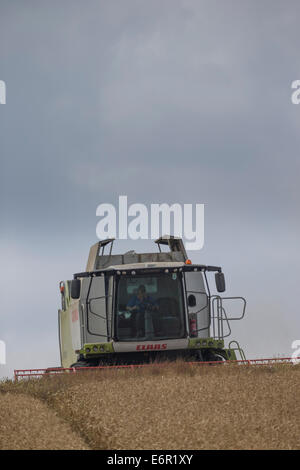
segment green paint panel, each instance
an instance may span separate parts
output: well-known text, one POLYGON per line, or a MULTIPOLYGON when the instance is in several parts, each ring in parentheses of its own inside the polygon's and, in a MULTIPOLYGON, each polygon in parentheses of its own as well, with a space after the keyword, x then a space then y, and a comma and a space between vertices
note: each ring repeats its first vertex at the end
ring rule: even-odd
POLYGON ((79 352, 85 356, 98 355, 110 353, 114 353, 113 342, 108 342, 110 343, 89 343, 85 344, 83 348, 83 349, 79 352))
POLYGON ((216 340, 212 338, 190 338, 189 341, 188 348, 191 349, 211 348, 218 349, 223 349, 224 347, 224 341, 222 340, 216 340))

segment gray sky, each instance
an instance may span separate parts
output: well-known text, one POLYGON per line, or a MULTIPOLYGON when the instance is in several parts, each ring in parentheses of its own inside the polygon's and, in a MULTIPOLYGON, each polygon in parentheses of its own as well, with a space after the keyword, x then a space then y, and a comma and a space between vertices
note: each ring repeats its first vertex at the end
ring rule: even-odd
MULTIPOLYGON (((294 296, 299 283, 299 142, 300 107, 291 103, 291 82, 300 78, 299 25, 299 1, 228 1, 170 0, 149 2, 145 0, 79 1, 18 1, 0 0, 0 80, 5 80, 7 89, 6 105, 0 105, 1 209, 1 289, 3 302, 0 315, 0 338, 7 343, 7 366, 0 366, 0 376, 9 375, 14 368, 51 366, 58 364, 57 311, 59 304, 58 282, 85 268, 89 248, 96 240, 96 207, 103 202, 116 203, 119 195, 126 194, 130 203, 205 203, 205 244, 202 251, 189 253, 194 261, 222 265, 227 278, 228 294, 246 296, 248 301, 247 318, 234 326, 234 336, 240 341, 249 357, 292 353, 291 342, 300 338, 299 308, 294 296)), ((152 242, 118 242, 120 250, 149 248, 152 242)))

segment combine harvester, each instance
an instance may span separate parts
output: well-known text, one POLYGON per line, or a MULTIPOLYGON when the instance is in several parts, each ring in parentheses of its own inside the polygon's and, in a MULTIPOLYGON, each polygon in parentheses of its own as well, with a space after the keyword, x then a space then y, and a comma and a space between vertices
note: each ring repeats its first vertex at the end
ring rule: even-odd
POLYGON ((155 241, 159 249, 157 253, 136 254, 133 250, 122 255, 112 254, 113 239, 102 240, 91 247, 85 272, 75 274, 73 281, 64 281, 60 283, 62 307, 59 311, 59 338, 62 368, 75 367, 126 364, 138 364, 181 357, 196 361, 237 360, 236 351, 244 360, 245 357, 237 342, 232 342, 225 349, 224 338, 231 334, 230 321, 242 319, 245 313, 246 302, 243 297, 223 297, 211 294, 207 274, 214 272, 217 292, 222 294, 225 290, 225 280, 221 267, 192 264, 188 258, 182 240, 171 236, 164 236, 155 241), (240 302, 241 312, 238 317, 230 318, 225 309, 225 302, 240 302), (168 247, 169 251, 162 251, 162 246, 168 247), (108 254, 103 253, 109 247, 108 254))
POLYGON ((160 251, 140 254, 130 251, 122 255, 112 254, 114 238, 98 242, 90 248, 86 271, 74 275, 72 280, 60 282, 61 306, 58 314, 61 367, 47 369, 15 370, 15 377, 42 376, 45 372, 56 374, 67 370, 76 371, 83 368, 122 367, 155 363, 180 357, 199 364, 232 361, 249 364, 267 364, 279 362, 291 362, 291 358, 261 359, 247 360, 237 341, 230 341, 226 348, 224 339, 230 336, 231 332, 230 322, 242 319, 245 315, 246 301, 243 297, 227 297, 219 295, 225 292, 225 279, 221 267, 194 264, 188 259, 184 245, 180 238, 165 236, 155 241, 160 251), (209 283, 210 272, 215 274, 216 295, 212 293, 209 283), (234 307, 233 303, 238 304, 240 312, 231 317, 228 313, 228 306, 234 307), (162 247, 168 247, 170 251, 162 251, 162 247), (105 248, 109 248, 109 252, 105 255, 105 248))

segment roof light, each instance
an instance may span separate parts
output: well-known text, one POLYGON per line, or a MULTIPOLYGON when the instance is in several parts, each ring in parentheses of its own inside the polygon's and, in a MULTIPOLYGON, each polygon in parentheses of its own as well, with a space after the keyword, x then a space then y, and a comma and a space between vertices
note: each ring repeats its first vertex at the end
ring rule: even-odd
POLYGON ((189 259, 188 258, 185 262, 185 264, 190 265, 192 264, 191 260, 189 259))

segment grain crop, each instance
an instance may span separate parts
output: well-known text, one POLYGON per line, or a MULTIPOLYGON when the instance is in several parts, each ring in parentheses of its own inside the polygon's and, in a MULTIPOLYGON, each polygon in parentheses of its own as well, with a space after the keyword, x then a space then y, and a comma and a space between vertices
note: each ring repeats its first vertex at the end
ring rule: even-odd
POLYGON ((259 367, 255 366, 191 366, 178 361, 172 364, 129 370, 82 371, 77 373, 32 380, 24 380, 17 383, 7 381, 0 384, 0 448, 44 448, 139 449, 288 449, 300 449, 300 367, 289 365, 259 367))

